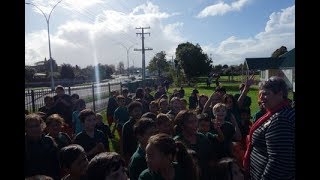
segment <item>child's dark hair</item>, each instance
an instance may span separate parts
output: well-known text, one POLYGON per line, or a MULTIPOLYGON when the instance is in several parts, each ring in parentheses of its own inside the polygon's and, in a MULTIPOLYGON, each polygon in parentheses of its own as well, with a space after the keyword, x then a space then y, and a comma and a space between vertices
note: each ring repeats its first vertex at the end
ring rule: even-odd
POLYGON ((85 101, 82 99, 78 99, 75 101, 75 105, 81 107, 79 108, 84 107, 86 106, 86 105, 85 101))
POLYGON ((166 122, 170 122, 171 124, 171 121, 167 114, 161 113, 159 114, 158 114, 155 121, 157 125, 160 125, 166 122))
POLYGON ((84 123, 84 122, 86 118, 87 117, 91 115, 92 115, 96 116, 95 112, 93 110, 89 109, 84 109, 80 112, 79 116, 80 122, 83 123, 84 123))
POLYGON ((202 114, 197 114, 198 123, 202 122, 203 121, 208 122, 212 121, 211 120, 207 113, 200 113, 202 114))
POLYGON ((141 88, 137 88, 136 90, 135 97, 138 98, 143 99, 144 95, 144 90, 141 88))
POLYGON ((80 98, 78 94, 75 93, 70 96, 75 99, 79 99, 80 98))
POLYGON ((122 92, 122 94, 128 94, 129 93, 128 89, 123 89, 122 92))
POLYGON ((197 175, 195 170, 195 166, 193 160, 191 156, 188 152, 187 149, 183 143, 179 141, 175 142, 173 138, 172 139, 169 135, 162 133, 151 136, 148 141, 148 144, 154 145, 157 149, 165 155, 168 156, 168 155, 172 155, 172 157, 176 157, 176 159, 180 166, 184 169, 189 180, 195 180, 197 179, 197 175))
POLYGON ((142 118, 135 123, 133 128, 135 136, 139 136, 137 135, 143 136, 148 129, 152 127, 155 127, 156 125, 154 121, 150 118, 143 117, 145 118, 142 118))
POLYGON ((232 168, 232 163, 237 164, 236 160, 232 158, 228 157, 227 157, 220 159, 218 163, 216 164, 215 171, 215 175, 216 179, 223 180, 228 180, 233 179, 232 168))
POLYGON ((52 101, 53 99, 53 97, 51 96, 45 96, 44 98, 44 102, 45 102, 51 99, 52 101))
POLYGON ((158 106, 160 107, 161 103, 166 102, 168 103, 168 100, 163 98, 160 98, 158 102, 158 106))
POLYGON ((150 105, 154 105, 158 107, 158 102, 155 100, 152 101, 148 104, 150 105))
POLYGON ((184 125, 185 121, 189 120, 188 119, 191 115, 195 115, 195 112, 191 110, 181 110, 177 115, 174 120, 174 128, 175 134, 180 134, 182 131, 182 126, 184 125))
POLYGON ((121 156, 118 153, 114 152, 104 152, 95 156, 89 163, 87 174, 88 180, 105 180, 106 176, 109 176, 110 174, 111 173, 118 170, 121 166, 124 167, 125 167, 125 162, 121 156))
POLYGON ((141 105, 143 104, 137 101, 133 101, 128 105, 128 109, 129 115, 133 110, 134 108, 138 107, 142 109, 143 106, 141 105))
POLYGON ((144 117, 152 119, 154 122, 155 120, 157 116, 157 115, 151 112, 148 112, 144 113, 141 117, 141 118, 144 117))
POLYGON ((69 145, 64 147, 60 150, 59 157, 60 166, 62 169, 65 168, 70 169, 73 162, 78 158, 80 154, 84 153, 85 155, 85 151, 82 146, 81 146, 77 144, 71 144, 69 145))

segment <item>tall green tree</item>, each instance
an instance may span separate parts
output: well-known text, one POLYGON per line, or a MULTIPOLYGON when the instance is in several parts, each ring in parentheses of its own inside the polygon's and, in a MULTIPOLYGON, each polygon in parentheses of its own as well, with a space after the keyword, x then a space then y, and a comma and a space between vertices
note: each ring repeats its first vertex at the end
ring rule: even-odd
POLYGON ((162 52, 159 52, 153 57, 149 63, 148 67, 147 67, 150 72, 157 72, 159 78, 160 76, 161 78, 162 72, 168 72, 169 70, 169 64, 166 59, 166 53, 164 51, 160 51, 162 52))
POLYGON ((185 42, 187 43, 180 43, 176 49, 176 59, 181 66, 185 74, 188 81, 192 80, 191 79, 191 78, 204 75, 208 75, 212 68, 212 64, 211 66, 212 61, 205 52, 204 54, 203 51, 199 44, 194 45, 189 42, 185 42))
POLYGON ((106 79, 110 79, 112 74, 114 73, 114 67, 113 69, 114 65, 113 67, 109 65, 106 65, 105 68, 105 72, 106 76, 105 77, 106 79))
POLYGON ((61 66, 60 77, 63 79, 73 79, 75 78, 75 74, 73 70, 73 67, 69 64, 62 64, 61 66))
POLYGON ((76 78, 79 77, 80 77, 81 73, 81 68, 77 65, 76 64, 73 68, 74 73, 76 78))

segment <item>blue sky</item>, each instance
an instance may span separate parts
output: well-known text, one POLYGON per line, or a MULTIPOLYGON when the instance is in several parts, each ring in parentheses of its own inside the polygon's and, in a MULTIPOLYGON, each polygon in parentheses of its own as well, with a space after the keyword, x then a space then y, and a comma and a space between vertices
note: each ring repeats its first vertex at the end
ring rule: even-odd
MULTIPOLYGON (((136 27, 151 27, 144 32, 150 32, 151 36, 145 36, 145 47, 152 47, 153 51, 146 51, 146 65, 157 52, 164 51, 168 54, 167 59, 171 59, 178 44, 188 41, 200 45, 205 53, 212 56, 214 65, 219 64, 226 64, 230 65, 242 63, 246 57, 269 57, 273 51, 283 45, 290 50, 295 47, 295 2, 291 0, 219 0, 155 0, 151 1, 135 0, 62 0, 53 11, 50 20, 50 32, 52 56, 59 64, 66 63, 83 67, 97 63, 117 65, 121 60, 127 66, 126 51, 124 47, 132 47, 129 51, 130 61, 129 66, 141 66, 141 51, 133 51, 133 48, 141 48, 141 38, 137 34, 136 27)), ((30 5, 25 5, 25 65, 31 65, 49 56, 48 47, 47 28, 44 16, 37 9, 30 5)), ((36 5, 46 13, 49 13, 52 8, 59 0, 37 0, 29 1, 36 5)))

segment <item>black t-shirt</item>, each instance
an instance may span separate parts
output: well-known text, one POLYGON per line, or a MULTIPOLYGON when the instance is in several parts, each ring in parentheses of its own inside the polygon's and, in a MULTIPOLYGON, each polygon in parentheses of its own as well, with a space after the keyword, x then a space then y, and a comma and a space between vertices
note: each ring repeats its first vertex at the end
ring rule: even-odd
POLYGON ((72 106, 73 108, 72 100, 71 96, 66 94, 64 94, 60 96, 55 95, 54 98, 54 102, 56 103, 59 98, 60 98, 66 101, 69 105, 67 105, 61 102, 58 102, 54 107, 54 111, 60 115, 62 116, 65 121, 65 122, 69 124, 69 126, 72 126, 72 106))
POLYGON ((190 96, 189 99, 189 109, 195 109, 196 108, 198 104, 198 100, 196 96, 190 96))
POLYGON ((57 144, 59 150, 64 147, 70 144, 71 144, 71 139, 68 134, 61 132, 60 131, 58 137, 54 138, 54 139, 57 144))
POLYGON ((113 138, 113 136, 110 129, 108 125, 102 123, 100 124, 96 124, 96 129, 97 129, 103 132, 105 135, 106 136, 109 138, 113 138))
POLYGON ((114 112, 117 108, 118 106, 118 104, 116 100, 115 97, 110 97, 108 101, 107 110, 107 116, 112 116, 113 118, 114 112))
MULTIPOLYGON (((88 136, 86 132, 84 130, 77 135, 76 136, 74 142, 75 144, 79 144, 80 145, 84 148, 85 152, 89 152, 91 150, 95 147, 97 143, 103 143, 104 147, 108 152, 109 150, 109 144, 108 139, 104 134, 102 131, 96 129, 95 131, 94 129, 94 137, 92 137, 88 136)), ((95 156, 93 155, 89 157, 87 158, 90 159, 91 159, 95 156)))

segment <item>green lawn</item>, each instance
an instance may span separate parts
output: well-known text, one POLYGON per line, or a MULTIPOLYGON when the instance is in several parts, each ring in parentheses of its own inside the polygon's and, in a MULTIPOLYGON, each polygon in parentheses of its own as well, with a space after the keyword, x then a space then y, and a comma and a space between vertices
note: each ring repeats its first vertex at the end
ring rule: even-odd
MULTIPOLYGON (((259 111, 258 102, 257 104, 258 96, 258 87, 257 85, 253 85, 249 91, 247 95, 250 97, 251 97, 252 102, 251 106, 251 110, 252 116, 258 111, 259 111)), ((211 87, 207 87, 205 82, 201 83, 199 83, 196 85, 199 92, 199 95, 204 94, 210 97, 210 96, 213 92, 215 88, 215 85, 211 85, 211 87)), ((235 95, 233 94, 239 93, 239 84, 241 83, 236 83, 222 82, 221 85, 226 88, 227 93, 230 94, 235 95)), ((185 96, 184 99, 186 99, 189 104, 189 97, 194 87, 184 87, 185 92, 185 96)), ((181 88, 175 88, 171 87, 170 89, 169 87, 169 95, 171 95, 174 89, 180 90, 179 89, 181 88)), ((291 100, 293 98, 293 94, 290 90, 288 95, 291 100)))

